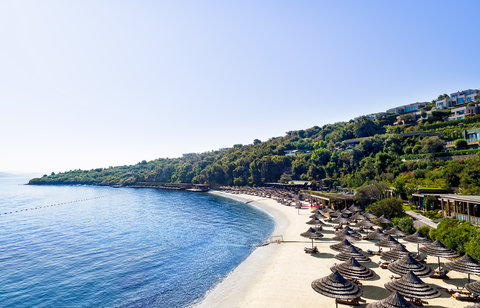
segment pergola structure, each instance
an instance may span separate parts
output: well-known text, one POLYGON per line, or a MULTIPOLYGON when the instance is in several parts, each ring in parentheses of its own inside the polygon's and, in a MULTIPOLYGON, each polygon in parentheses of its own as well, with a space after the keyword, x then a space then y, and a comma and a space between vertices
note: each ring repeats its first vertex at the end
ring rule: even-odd
POLYGON ((346 208, 354 203, 353 195, 340 194, 322 194, 320 193, 314 194, 310 193, 310 200, 311 206, 316 206, 329 207, 333 209, 346 208), (334 206, 337 205, 337 207, 334 206))
POLYGON ((464 195, 448 194, 444 194, 439 197, 441 205, 442 212, 445 217, 454 217, 460 220, 464 221, 468 221, 476 225, 480 225, 480 196, 474 195, 464 195))

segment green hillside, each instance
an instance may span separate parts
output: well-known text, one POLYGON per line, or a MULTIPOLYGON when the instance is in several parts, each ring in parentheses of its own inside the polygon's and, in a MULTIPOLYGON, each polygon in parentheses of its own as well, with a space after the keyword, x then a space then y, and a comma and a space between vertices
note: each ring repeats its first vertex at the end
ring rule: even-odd
POLYGON ((203 153, 172 159, 158 159, 151 161, 143 161, 135 165, 72 171, 32 179, 29 184, 71 184, 116 185, 126 186, 141 182, 198 183, 207 183, 213 186, 222 185, 248 185, 259 186, 269 182, 286 182, 290 180, 312 180, 318 183, 324 182, 332 187, 340 185, 355 188, 372 181, 383 181, 390 185, 406 189, 410 187, 459 187, 462 193, 480 193, 480 157, 476 154, 478 145, 463 140, 466 130, 480 128, 480 115, 453 121, 447 121, 450 110, 431 110, 434 105, 432 101, 421 113, 389 114, 385 113, 361 117, 350 121, 318 126, 303 130, 287 132, 285 136, 273 138, 263 142, 255 140, 250 145, 236 145, 228 149, 203 153))

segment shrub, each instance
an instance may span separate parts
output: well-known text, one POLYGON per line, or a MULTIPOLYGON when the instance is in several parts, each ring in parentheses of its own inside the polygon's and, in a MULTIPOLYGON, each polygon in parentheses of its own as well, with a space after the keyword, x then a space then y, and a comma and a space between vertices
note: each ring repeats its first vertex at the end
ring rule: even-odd
POLYGON ((466 245, 474 236, 478 234, 478 230, 469 222, 462 221, 452 218, 446 218, 441 221, 436 229, 431 229, 430 234, 432 240, 439 240, 446 246, 457 251, 461 254, 465 254, 466 245))
POLYGON ((374 215, 379 216, 384 215, 389 218, 398 217, 404 217, 403 202, 401 199, 395 198, 387 198, 389 199, 384 199, 371 204, 368 208, 374 215))
POLYGON ((423 235, 428 238, 430 238, 430 231, 433 229, 429 226, 425 225, 426 226, 422 226, 417 229, 417 231, 423 235))
POLYGON ((464 139, 459 139, 455 141, 455 148, 458 150, 462 150, 467 148, 468 146, 468 144, 466 140, 464 139))
POLYGON ((472 237, 469 242, 465 245, 465 251, 471 256, 478 261, 479 259, 480 261, 480 232, 477 232, 477 234, 473 236, 472 237))
POLYGON ((412 217, 404 217, 399 220, 398 225, 403 231, 408 233, 411 234, 415 232, 415 230, 412 217))

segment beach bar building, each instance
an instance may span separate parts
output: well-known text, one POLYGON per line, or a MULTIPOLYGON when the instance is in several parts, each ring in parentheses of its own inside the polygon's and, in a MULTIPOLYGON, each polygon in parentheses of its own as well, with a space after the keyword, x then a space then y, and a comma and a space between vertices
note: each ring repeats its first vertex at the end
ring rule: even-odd
POLYGON ((311 206, 320 207, 318 206, 329 207, 335 209, 342 209, 354 204, 353 195, 341 194, 325 194, 317 193, 315 194, 310 194, 310 200, 311 206))
POLYGON ((468 221, 473 224, 480 225, 480 196, 476 195, 463 195, 449 194, 445 194, 440 196, 440 200, 442 211, 444 217, 453 217, 463 221, 468 221))

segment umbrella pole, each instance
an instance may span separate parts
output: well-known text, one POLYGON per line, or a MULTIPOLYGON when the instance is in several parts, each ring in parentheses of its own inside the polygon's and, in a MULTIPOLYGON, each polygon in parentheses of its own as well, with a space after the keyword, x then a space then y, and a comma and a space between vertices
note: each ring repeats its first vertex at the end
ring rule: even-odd
POLYGON ((338 308, 338 303, 336 299, 335 298, 336 308, 338 308))
POLYGON ((312 250, 314 246, 313 245, 313 237, 312 240, 312 250))
POLYGON ((438 259, 439 271, 441 271, 440 257, 437 257, 438 259))
POLYGON ((419 243, 417 243, 417 256, 419 257, 420 256, 419 253, 419 243))
POLYGON ((468 273, 468 283, 470 283, 470 273, 468 273))

